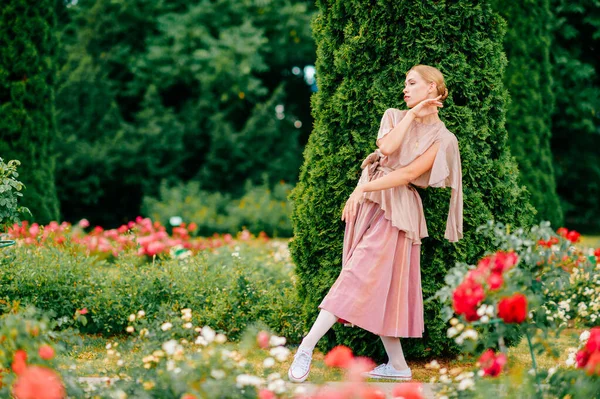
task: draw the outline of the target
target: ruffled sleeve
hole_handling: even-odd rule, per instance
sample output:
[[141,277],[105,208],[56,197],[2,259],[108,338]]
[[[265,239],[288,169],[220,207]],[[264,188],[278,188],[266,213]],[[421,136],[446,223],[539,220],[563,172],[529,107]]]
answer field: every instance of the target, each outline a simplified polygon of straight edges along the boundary
[[463,202],[461,162],[457,139],[452,133],[446,131],[439,139],[439,148],[431,170],[420,176],[411,183],[421,187],[451,187],[451,196],[445,234],[445,238],[452,242],[456,242],[463,237]]
[[402,111],[390,108],[385,111],[380,123],[380,126],[377,138],[377,144],[379,147],[379,140],[389,133],[402,119],[405,115],[407,111]]

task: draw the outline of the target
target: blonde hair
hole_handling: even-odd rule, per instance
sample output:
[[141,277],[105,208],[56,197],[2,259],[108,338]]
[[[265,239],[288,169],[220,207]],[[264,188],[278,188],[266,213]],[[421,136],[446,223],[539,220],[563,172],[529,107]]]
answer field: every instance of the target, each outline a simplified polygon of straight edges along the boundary
[[407,76],[410,71],[414,71],[418,73],[426,82],[430,83],[432,82],[436,84],[438,95],[442,95],[440,101],[444,101],[448,96],[448,92],[443,75],[437,68],[431,66],[425,65],[415,65],[407,72]]

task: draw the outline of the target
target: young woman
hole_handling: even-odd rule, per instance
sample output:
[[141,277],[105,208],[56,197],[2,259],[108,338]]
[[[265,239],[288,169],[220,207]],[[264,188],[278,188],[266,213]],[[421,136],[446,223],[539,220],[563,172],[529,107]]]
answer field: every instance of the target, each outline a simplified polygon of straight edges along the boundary
[[342,218],[346,223],[341,273],[320,305],[320,312],[308,335],[303,339],[288,373],[290,381],[301,382],[308,378],[313,350],[320,338],[340,319],[380,336],[389,359],[389,363],[380,365],[366,375],[372,378],[411,379],[412,375],[403,355],[400,337],[422,337],[424,327],[420,267],[421,239],[428,236],[421,199],[414,186],[425,187],[452,187],[445,237],[454,243],[462,237],[462,175],[457,139],[445,126],[438,116],[438,110],[448,95],[443,76],[439,70],[431,66],[417,65],[407,72],[403,98],[410,110],[387,109],[383,115],[376,144],[378,149],[367,157],[360,166],[363,170],[357,186],[343,209]]

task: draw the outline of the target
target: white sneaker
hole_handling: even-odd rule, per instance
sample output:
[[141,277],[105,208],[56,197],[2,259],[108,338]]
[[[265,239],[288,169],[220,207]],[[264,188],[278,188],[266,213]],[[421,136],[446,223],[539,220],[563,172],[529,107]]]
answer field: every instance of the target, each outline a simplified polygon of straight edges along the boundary
[[312,351],[308,351],[299,348],[295,355],[292,363],[288,372],[288,377],[290,381],[300,383],[306,380],[310,371],[310,369],[312,358]]
[[381,379],[404,380],[412,380],[412,375],[410,368],[403,370],[396,370],[392,365],[388,364],[381,364],[369,372],[363,374],[364,377],[376,379]]

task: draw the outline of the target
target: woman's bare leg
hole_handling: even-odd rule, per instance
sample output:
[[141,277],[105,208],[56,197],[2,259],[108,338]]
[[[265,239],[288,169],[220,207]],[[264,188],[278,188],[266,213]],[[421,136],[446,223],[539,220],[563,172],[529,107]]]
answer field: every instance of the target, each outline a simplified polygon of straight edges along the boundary
[[400,341],[400,339],[396,337],[392,337],[380,336],[385,348],[386,352],[388,356],[389,360],[388,364],[390,364],[397,370],[404,370],[408,368],[408,366],[405,359]]
[[322,308],[317,318],[311,328],[308,334],[305,336],[299,347],[308,351],[312,351],[315,347],[317,343],[337,321],[338,317],[327,311]]

